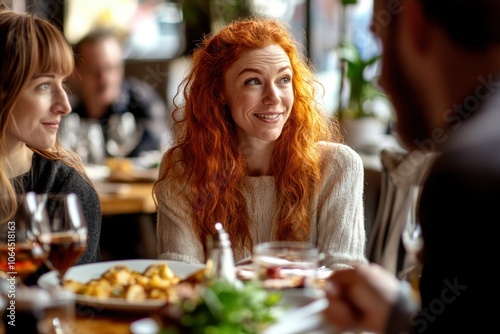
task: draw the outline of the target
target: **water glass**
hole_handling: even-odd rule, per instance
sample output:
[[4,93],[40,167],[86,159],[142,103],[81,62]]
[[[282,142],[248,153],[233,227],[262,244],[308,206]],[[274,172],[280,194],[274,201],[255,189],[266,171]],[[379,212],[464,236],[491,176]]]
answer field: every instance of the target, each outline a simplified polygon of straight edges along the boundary
[[49,291],[51,300],[50,301],[50,305],[45,309],[46,314],[45,315],[46,327],[52,329],[49,333],[70,333],[74,332],[74,323],[76,304],[76,299],[75,294],[62,288],[58,287]]
[[60,288],[49,291],[36,287],[20,287],[16,292],[16,297],[15,304],[9,304],[10,307],[5,310],[3,329],[6,334],[15,333],[50,334],[69,333],[74,333],[75,303],[75,295],[71,292]]
[[49,333],[49,328],[46,324],[45,313],[46,306],[50,305],[50,297],[47,291],[34,287],[19,287],[16,291],[15,304],[9,303],[4,319],[4,329],[6,334],[23,333],[44,334]]
[[254,247],[253,256],[253,263],[255,274],[255,278],[261,283],[263,287],[274,289],[308,287],[313,287],[316,282],[316,278],[320,256],[318,249],[309,243],[305,242],[285,241],[272,241],[258,244]]

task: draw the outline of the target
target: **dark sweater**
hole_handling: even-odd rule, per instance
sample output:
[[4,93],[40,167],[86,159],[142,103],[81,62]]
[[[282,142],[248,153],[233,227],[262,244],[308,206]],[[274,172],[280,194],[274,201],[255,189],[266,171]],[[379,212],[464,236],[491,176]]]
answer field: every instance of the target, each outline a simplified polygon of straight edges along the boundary
[[[106,112],[99,121],[103,131],[105,142],[108,140],[108,133],[109,119],[114,115],[122,116],[125,112],[129,112],[133,114],[137,123],[137,131],[142,133],[141,138],[133,150],[126,155],[129,157],[137,157],[143,151],[157,150],[161,149],[161,137],[169,132],[166,121],[166,117],[167,113],[165,104],[161,97],[156,93],[154,88],[150,86],[145,82],[139,80],[133,77],[128,77],[123,82],[119,97],[114,103],[110,105]],[[77,114],[82,119],[87,119],[88,117],[86,106],[76,98],[72,105],[72,113]]]
[[[59,161],[46,159],[35,153],[33,157],[32,165],[32,169],[27,173],[18,177],[22,184],[25,192],[32,191],[39,193],[76,193],[80,199],[88,227],[88,241],[86,251],[75,264],[82,264],[96,262],[101,260],[99,245],[101,228],[101,210],[98,195],[93,186],[86,181],[76,170]],[[26,285],[36,284],[36,279],[41,275],[49,270],[46,266],[42,266],[40,269],[26,280]]]
[[[498,307],[494,303],[499,300],[498,277],[493,271],[498,261],[498,237],[496,233],[499,221],[500,189],[500,92],[497,88],[493,96],[484,99],[480,109],[470,118],[451,124],[449,131],[442,138],[446,139],[442,147],[442,153],[433,165],[424,185],[421,196],[419,214],[424,240],[423,265],[419,288],[422,304],[419,312],[412,314],[408,312],[409,308],[395,307],[386,333],[460,333],[466,331],[473,333],[498,332]],[[399,306],[404,302],[404,296],[400,296]]]

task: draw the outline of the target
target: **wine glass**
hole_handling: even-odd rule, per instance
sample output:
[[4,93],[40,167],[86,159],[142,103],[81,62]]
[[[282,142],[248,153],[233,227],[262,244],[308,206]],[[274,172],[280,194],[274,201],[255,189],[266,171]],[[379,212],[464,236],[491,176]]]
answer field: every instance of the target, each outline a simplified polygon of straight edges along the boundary
[[49,250],[48,256],[46,260],[46,265],[57,273],[58,284],[62,285],[65,273],[80,257],[86,249],[87,241],[87,226],[80,201],[77,195],[73,193],[63,194],[48,193],[50,194],[37,194],[37,200],[40,208],[45,209],[45,218],[49,227],[49,232],[41,235],[40,239],[43,244],[48,246]]
[[408,202],[409,208],[407,214],[407,220],[402,235],[403,244],[409,257],[410,265],[407,270],[401,273],[400,277],[409,281],[415,291],[417,291],[419,283],[421,270],[420,255],[424,245],[421,226],[419,221],[418,212],[418,206],[420,197],[421,187],[417,185],[411,185],[408,197]]
[[106,134],[107,136],[106,149],[110,155],[119,158],[124,158],[137,146],[143,135],[143,128],[137,123],[134,115],[130,112],[126,112],[121,115],[115,114],[109,117]]
[[409,254],[417,258],[419,253],[423,247],[423,243],[422,232],[420,224],[418,217],[418,206],[420,191],[420,186],[413,185],[410,189],[408,200],[409,209],[407,215],[407,219],[403,233],[403,243],[406,250]]
[[71,113],[64,117],[63,117],[59,127],[58,136],[62,144],[65,148],[69,150],[74,151],[81,155],[82,159],[85,159],[86,156],[82,156],[81,152],[79,151],[82,146],[80,137],[82,121],[79,115],[75,113]]
[[101,124],[95,120],[90,119],[82,122],[82,141],[84,144],[87,158],[85,163],[92,165],[103,165],[105,162],[106,153],[105,152],[105,143],[103,131]]
[[90,165],[94,164],[99,165],[103,165],[105,162],[106,150],[103,130],[99,121],[92,119],[82,119],[78,114],[72,113],[63,118],[60,129],[58,133],[61,142],[66,149],[76,152],[81,158],[85,164]]
[[26,278],[40,268],[47,257],[47,251],[39,241],[39,237],[43,234],[48,231],[48,225],[41,217],[36,205],[36,194],[33,192],[29,192],[18,196],[18,203],[17,210],[14,217],[9,221],[1,226],[0,235],[0,271],[9,281],[16,285],[21,285]]

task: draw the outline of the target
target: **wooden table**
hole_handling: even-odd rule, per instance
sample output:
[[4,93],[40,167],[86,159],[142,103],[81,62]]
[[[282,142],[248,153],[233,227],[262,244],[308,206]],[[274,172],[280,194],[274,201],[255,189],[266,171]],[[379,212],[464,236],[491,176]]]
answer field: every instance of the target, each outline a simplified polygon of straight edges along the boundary
[[[103,224],[101,232],[101,249],[107,257],[107,259],[112,259],[116,257],[122,258],[124,252],[128,254],[127,257],[148,258],[156,258],[157,253],[156,222],[156,214],[157,210],[153,199],[152,192],[154,181],[128,182],[117,182],[101,181],[99,182],[93,181],[99,196],[101,208],[101,213],[103,217]],[[130,248],[125,248],[115,241],[114,234],[110,236],[109,232],[116,227],[115,223],[122,223],[124,218],[127,224],[121,226],[127,226],[133,230],[129,230],[135,235],[129,238],[129,242],[127,247],[135,247],[134,255],[130,255]],[[119,235],[123,235],[129,233],[127,229],[122,227],[120,231]],[[129,225],[134,222],[133,226]]]
[[148,316],[147,314],[143,315],[132,313],[114,314],[93,312],[90,308],[85,311],[77,312],[75,319],[71,326],[71,334],[127,334],[131,333],[130,328],[131,323],[134,321]]
[[147,213],[147,214],[156,212],[156,207],[152,195],[152,190],[154,182],[136,182],[124,183],[96,182],[95,184],[100,200],[102,215],[125,214]]

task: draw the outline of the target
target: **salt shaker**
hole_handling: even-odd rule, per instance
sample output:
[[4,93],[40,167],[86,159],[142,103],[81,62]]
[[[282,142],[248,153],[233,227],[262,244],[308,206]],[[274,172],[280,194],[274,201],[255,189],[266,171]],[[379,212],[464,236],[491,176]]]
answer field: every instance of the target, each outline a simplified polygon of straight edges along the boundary
[[239,282],[236,277],[234,259],[229,236],[220,222],[215,223],[216,233],[209,238],[208,243],[208,255],[204,274],[207,280],[223,280],[232,283]]

